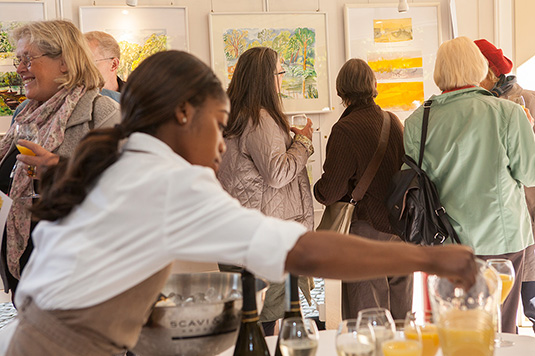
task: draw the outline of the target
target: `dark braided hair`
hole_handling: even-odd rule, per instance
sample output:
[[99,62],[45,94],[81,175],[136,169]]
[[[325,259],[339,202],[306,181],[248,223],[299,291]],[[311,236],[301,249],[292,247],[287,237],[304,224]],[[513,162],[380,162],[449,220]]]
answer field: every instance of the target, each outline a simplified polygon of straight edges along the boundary
[[167,51],[157,53],[146,59],[129,77],[121,98],[122,123],[113,128],[97,129],[90,132],[83,138],[70,160],[61,160],[57,166],[50,167],[43,175],[41,183],[41,198],[31,209],[34,219],[53,221],[67,216],[74,207],[82,202],[96,180],[105,170],[119,159],[120,154],[118,148],[120,140],[128,137],[131,133],[138,132],[154,135],[160,125],[175,119],[175,111],[187,102],[196,107],[201,106],[208,97],[220,100],[227,98],[225,92],[212,70],[204,63],[192,55],[182,51]]

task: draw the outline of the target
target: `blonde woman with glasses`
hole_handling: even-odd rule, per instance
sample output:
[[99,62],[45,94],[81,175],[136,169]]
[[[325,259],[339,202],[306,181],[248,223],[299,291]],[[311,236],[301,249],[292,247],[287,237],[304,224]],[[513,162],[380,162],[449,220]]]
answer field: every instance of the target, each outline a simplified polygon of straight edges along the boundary
[[[31,190],[34,181],[27,173],[27,164],[39,166],[56,164],[61,156],[68,157],[72,155],[79,141],[93,128],[112,126],[120,121],[119,105],[112,100],[99,95],[99,90],[103,84],[103,79],[95,65],[90,51],[82,34],[71,22],[55,20],[29,23],[15,30],[12,35],[16,43],[16,56],[13,63],[24,84],[24,89],[28,99],[23,108],[17,111],[13,124],[0,143],[0,189],[14,200],[8,217],[2,243],[0,262],[0,270],[6,294],[10,289],[14,295],[22,271],[30,255],[33,243],[29,237],[33,226],[28,208],[32,207],[32,199],[26,198]],[[22,145],[30,149],[35,156],[19,154],[15,146],[17,125],[35,123],[38,132],[37,143],[23,141]],[[17,159],[26,164],[16,164]]]

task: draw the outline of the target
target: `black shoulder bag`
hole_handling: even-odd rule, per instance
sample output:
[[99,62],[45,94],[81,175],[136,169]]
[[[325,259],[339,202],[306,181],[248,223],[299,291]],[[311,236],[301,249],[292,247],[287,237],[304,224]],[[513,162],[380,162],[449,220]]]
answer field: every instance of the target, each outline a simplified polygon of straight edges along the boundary
[[460,244],[460,241],[447,216],[446,211],[440,202],[438,192],[434,184],[421,168],[422,164],[428,127],[429,113],[432,101],[428,100],[424,104],[424,111],[418,165],[411,156],[405,155],[403,159],[404,163],[408,165],[409,169],[399,171],[392,178],[392,191],[388,198],[386,203],[389,213],[389,220],[395,232],[405,241],[422,245],[441,245],[448,237]]

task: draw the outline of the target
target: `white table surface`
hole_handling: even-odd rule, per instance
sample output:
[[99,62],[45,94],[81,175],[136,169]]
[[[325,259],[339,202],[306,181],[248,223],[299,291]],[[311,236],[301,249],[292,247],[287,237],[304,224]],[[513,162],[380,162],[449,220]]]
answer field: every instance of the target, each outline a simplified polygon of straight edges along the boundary
[[[535,337],[503,333],[503,339],[513,341],[514,345],[510,347],[500,348],[496,348],[494,355],[497,356],[535,356]],[[320,340],[316,356],[337,356],[334,342],[336,330],[327,330],[325,331],[320,331]],[[269,336],[271,337],[266,337],[266,339],[271,355],[274,355],[274,351],[276,344],[277,336]],[[233,356],[233,348],[231,348],[217,356]],[[436,356],[442,356],[441,350],[439,351]]]

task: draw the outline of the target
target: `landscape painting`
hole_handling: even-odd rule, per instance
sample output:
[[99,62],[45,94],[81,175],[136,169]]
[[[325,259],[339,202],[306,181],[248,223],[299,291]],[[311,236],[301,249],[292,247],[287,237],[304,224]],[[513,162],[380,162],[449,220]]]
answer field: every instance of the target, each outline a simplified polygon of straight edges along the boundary
[[273,48],[279,55],[279,60],[285,73],[283,77],[281,93],[283,98],[318,99],[317,74],[315,70],[315,38],[316,30],[312,28],[253,28],[227,29],[222,36],[224,46],[228,79],[231,80],[239,56],[249,48],[261,46]]
[[210,18],[212,58],[212,67],[225,86],[229,84],[240,56],[250,48],[261,46],[272,48],[278,53],[280,63],[285,73],[282,78],[281,96],[285,113],[309,113],[327,111],[331,111],[327,55],[326,14],[320,13],[213,13]]
[[424,102],[424,87],[422,81],[417,81],[413,82],[400,82],[378,83],[377,88],[379,94],[376,98],[375,101],[382,109],[394,111],[412,111],[419,107]]
[[412,20],[411,18],[403,18],[399,19],[378,19],[373,21],[374,37],[374,41],[380,43],[401,42],[405,41],[409,41],[413,39]]
[[120,65],[118,72],[119,77],[126,81],[129,75],[144,59],[157,52],[169,49],[188,50],[187,13],[186,8],[177,6],[169,7],[138,7],[134,8],[126,6],[82,6],[80,10],[80,25],[82,32],[97,31],[107,32],[115,38],[119,44],[121,51]]
[[375,73],[377,80],[405,79],[415,79],[413,78],[423,79],[423,60],[421,51],[411,51],[407,52],[399,51],[394,51],[390,52],[373,52],[368,54],[367,61],[369,65]]
[[15,55],[16,45],[10,37],[10,33],[16,28],[30,21],[43,20],[47,18],[43,1],[34,1],[32,2],[0,2],[0,116],[11,116],[19,104],[26,99],[22,83],[20,76],[16,73],[16,69],[13,65],[13,59]]

